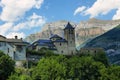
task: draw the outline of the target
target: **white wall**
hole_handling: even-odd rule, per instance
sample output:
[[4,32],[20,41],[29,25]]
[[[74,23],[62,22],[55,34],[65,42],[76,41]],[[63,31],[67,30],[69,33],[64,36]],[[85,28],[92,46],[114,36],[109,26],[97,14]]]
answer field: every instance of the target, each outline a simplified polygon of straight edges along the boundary
[[4,52],[4,53],[9,55],[13,60],[26,60],[26,47],[24,46],[22,46],[22,50],[20,51],[17,50],[15,45],[12,43],[0,42],[0,50]]

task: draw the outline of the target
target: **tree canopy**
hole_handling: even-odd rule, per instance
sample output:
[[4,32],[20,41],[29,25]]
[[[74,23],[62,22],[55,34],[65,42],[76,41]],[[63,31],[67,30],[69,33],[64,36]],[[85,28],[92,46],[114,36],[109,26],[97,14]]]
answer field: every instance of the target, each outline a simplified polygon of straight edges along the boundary
[[10,56],[4,54],[1,50],[0,53],[0,79],[2,80],[6,80],[7,79],[10,74],[11,76],[12,71],[13,73],[14,71],[15,62],[10,58],[12,57],[8,57]]

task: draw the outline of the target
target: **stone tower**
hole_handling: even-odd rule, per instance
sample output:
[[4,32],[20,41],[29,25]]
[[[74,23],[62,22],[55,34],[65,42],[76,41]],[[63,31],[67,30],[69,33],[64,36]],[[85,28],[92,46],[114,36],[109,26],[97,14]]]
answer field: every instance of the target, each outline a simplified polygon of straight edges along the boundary
[[75,30],[73,26],[68,22],[68,23],[64,29],[64,37],[68,42],[68,46],[67,44],[68,47],[68,51],[69,55],[72,55],[76,53],[75,40]]

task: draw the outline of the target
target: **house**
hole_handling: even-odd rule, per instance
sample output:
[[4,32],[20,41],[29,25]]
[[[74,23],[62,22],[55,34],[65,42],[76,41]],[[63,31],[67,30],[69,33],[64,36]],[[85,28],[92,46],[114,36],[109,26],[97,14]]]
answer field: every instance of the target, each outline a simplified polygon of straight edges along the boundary
[[52,34],[49,39],[40,39],[34,42],[30,45],[29,45],[28,49],[33,50],[39,51],[42,47],[48,48],[50,50],[54,51],[54,53],[59,54],[68,55],[72,55],[76,54],[75,41],[75,31],[73,26],[68,22],[66,26],[63,30],[64,30],[64,37],[60,37],[59,35],[55,34],[54,35]]
[[12,38],[7,38],[1,35],[0,36],[0,50],[4,52],[4,53],[9,55],[13,60],[17,61],[26,60],[26,49],[27,43],[22,40],[22,38],[20,39],[18,39],[16,35],[14,39]]

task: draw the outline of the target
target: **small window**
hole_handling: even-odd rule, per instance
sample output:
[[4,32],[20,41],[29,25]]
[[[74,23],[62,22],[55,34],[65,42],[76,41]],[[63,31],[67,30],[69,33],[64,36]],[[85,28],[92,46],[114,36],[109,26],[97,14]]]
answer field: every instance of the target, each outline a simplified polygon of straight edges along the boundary
[[63,51],[60,52],[63,53]]
[[60,45],[61,47],[61,42]]
[[14,57],[13,57],[15,60],[15,56],[16,52],[14,50]]
[[2,46],[2,42],[0,42],[0,48]]
[[8,54],[9,52],[9,47],[8,49]]

